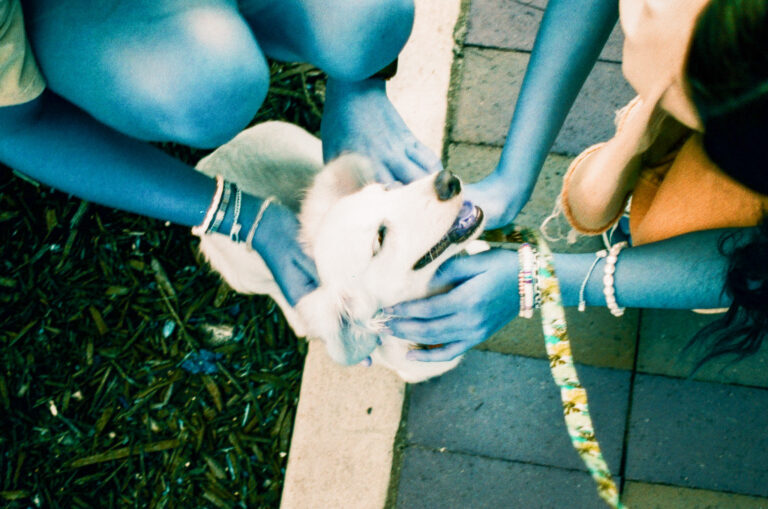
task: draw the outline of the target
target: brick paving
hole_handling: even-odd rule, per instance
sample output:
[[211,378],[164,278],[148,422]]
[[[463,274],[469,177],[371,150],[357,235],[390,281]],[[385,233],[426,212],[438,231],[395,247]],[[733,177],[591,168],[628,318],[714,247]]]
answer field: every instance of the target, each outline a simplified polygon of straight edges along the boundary
[[[692,375],[696,354],[683,354],[683,348],[694,332],[713,318],[684,311],[631,310],[618,320],[601,308],[578,314],[571,308],[567,313],[577,363],[589,394],[597,433],[612,471],[620,478],[625,501],[633,507],[693,507],[768,508],[768,348],[741,362],[717,361]],[[479,507],[602,507],[589,477],[570,446],[560,412],[559,396],[548,371],[541,334],[536,319],[515,320],[477,350],[470,352],[458,368],[439,379],[411,387],[395,479],[389,506],[400,508]],[[471,0],[466,7],[466,31],[458,53],[460,73],[455,72],[447,134],[447,166],[471,182],[490,172],[497,162],[546,0]],[[536,227],[552,208],[564,170],[578,151],[611,135],[614,111],[634,95],[620,72],[621,33],[616,28],[558,137],[533,197],[519,217],[519,224]],[[556,250],[590,251],[601,247],[597,239],[585,239],[573,246],[557,243]]]

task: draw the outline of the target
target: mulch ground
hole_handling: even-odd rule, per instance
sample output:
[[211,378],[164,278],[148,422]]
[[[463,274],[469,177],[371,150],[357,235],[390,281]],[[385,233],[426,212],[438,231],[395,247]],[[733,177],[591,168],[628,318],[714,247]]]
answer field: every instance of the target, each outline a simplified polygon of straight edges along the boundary
[[[0,171],[0,506],[9,508],[214,507],[278,507],[307,345],[290,331],[278,308],[266,297],[237,295],[210,272],[197,253],[197,243],[187,229],[84,202],[25,179],[4,167]],[[272,65],[273,87],[255,122],[271,119],[289,120],[317,134],[324,89],[323,76],[307,65]],[[192,165],[206,153],[166,143],[160,147]]]

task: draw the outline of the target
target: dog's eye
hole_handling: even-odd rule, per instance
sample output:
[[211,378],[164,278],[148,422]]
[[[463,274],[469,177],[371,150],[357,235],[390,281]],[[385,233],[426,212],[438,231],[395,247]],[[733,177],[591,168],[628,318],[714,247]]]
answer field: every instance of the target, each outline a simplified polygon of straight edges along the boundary
[[383,245],[383,243],[387,233],[387,227],[383,224],[379,226],[376,239],[373,246],[373,256],[376,256],[380,251]]

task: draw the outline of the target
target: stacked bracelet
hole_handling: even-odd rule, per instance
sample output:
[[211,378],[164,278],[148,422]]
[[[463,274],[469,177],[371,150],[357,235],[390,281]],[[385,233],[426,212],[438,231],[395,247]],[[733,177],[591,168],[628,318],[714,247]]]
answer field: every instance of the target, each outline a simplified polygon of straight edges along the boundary
[[604,269],[603,283],[604,287],[603,291],[606,299],[606,305],[613,316],[619,317],[624,314],[625,309],[618,306],[615,296],[614,281],[614,275],[619,254],[624,247],[628,244],[625,240],[612,246],[611,247],[606,258],[606,263]]
[[216,213],[219,207],[225,185],[225,181],[221,175],[217,175],[216,180],[217,186],[211,202],[207,210],[202,223],[192,228],[192,233],[197,236],[202,236],[207,232]]
[[228,181],[224,181],[224,186],[223,193],[215,213],[213,221],[206,232],[217,232],[223,221],[227,210],[232,193],[234,184],[233,184]]
[[520,294],[519,316],[525,318],[532,318],[535,305],[535,295],[534,270],[536,262],[536,256],[530,244],[525,243],[520,246],[518,251],[519,263],[518,282],[519,296]]
[[198,236],[202,236],[208,233],[217,233],[225,218],[232,197],[234,194],[234,213],[233,222],[229,232],[230,239],[235,242],[240,242],[240,232],[243,225],[239,222],[242,203],[242,192],[234,182],[227,181],[220,175],[216,175],[217,188],[202,223],[192,228],[192,233]]

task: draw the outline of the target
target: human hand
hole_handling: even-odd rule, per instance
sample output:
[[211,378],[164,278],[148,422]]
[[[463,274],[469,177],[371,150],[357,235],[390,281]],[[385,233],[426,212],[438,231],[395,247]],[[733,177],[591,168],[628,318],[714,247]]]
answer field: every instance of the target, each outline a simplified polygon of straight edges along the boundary
[[407,359],[422,361],[448,361],[488,338],[519,313],[519,296],[517,284],[518,262],[516,251],[496,249],[474,255],[455,257],[442,264],[431,283],[433,288],[453,287],[448,291],[428,298],[399,304],[385,311],[394,315],[387,323],[392,335],[422,344],[440,346],[430,349],[409,351]]
[[297,242],[297,238],[299,225],[293,213],[283,206],[272,202],[266,209],[254,236],[253,245],[272,273],[275,280],[289,304],[293,306],[305,295],[317,288],[318,284],[318,278],[314,263],[303,251]]
[[467,199],[482,209],[486,220],[485,229],[490,230],[502,227],[512,223],[517,215],[527,202],[530,197],[531,192],[526,189],[514,190],[516,182],[511,184],[500,181],[498,169],[495,173],[476,183],[469,184],[464,187],[464,192]]
[[442,169],[441,161],[433,152],[414,137],[386,95],[385,81],[372,79],[353,83],[329,79],[321,130],[322,134],[324,160],[329,161],[346,152],[361,153],[371,158],[375,164],[377,180],[386,184],[396,181],[406,183]]

